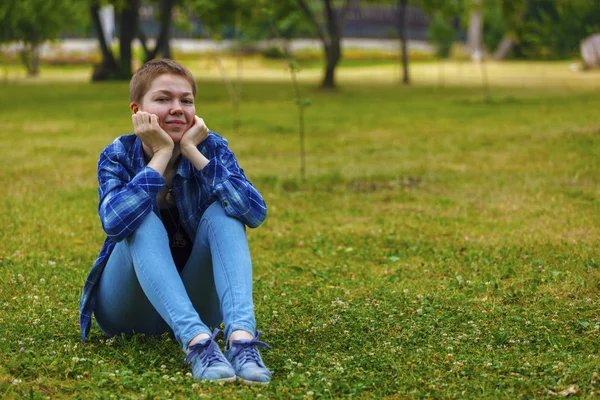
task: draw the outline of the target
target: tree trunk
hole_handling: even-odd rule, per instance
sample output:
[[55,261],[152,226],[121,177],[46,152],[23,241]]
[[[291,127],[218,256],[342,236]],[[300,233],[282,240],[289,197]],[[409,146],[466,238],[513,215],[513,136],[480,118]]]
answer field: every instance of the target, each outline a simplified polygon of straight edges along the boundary
[[324,89],[335,89],[335,70],[341,58],[341,33],[343,29],[343,18],[338,22],[332,7],[330,0],[324,0],[324,11],[327,28],[329,39],[328,43],[324,43],[324,48],[326,55],[326,64],[325,75],[321,87]]
[[138,26],[138,16],[139,0],[131,0],[127,8],[123,9],[120,15],[120,58],[119,62],[120,70],[120,74],[123,79],[130,79],[132,75],[132,40],[135,38]]
[[174,0],[163,0],[161,3],[161,9],[160,20],[161,30],[158,37],[156,44],[156,51],[161,53],[164,58],[171,58],[171,55],[169,42],[173,8],[174,4]]
[[326,64],[325,75],[321,87],[324,89],[335,89],[335,69],[341,58],[340,43],[338,38],[337,43],[331,43],[325,47]]
[[110,48],[108,43],[107,43],[103,33],[103,29],[99,14],[100,6],[94,1],[90,7],[90,11],[93,25],[97,34],[102,54],[102,61],[100,65],[95,66],[92,78],[93,81],[98,81],[112,79],[120,75],[119,72],[119,67]]
[[477,61],[481,60],[483,58],[482,39],[482,0],[473,0],[473,3],[468,31],[468,45],[472,60]]
[[409,70],[409,65],[407,40],[407,27],[408,23],[407,14],[407,4],[408,0],[398,0],[399,15],[398,26],[398,31],[401,44],[401,52],[403,71],[403,77],[402,82],[406,85],[410,83]]
[[171,58],[171,54],[169,41],[172,18],[172,13],[174,5],[174,0],[162,0],[160,3],[160,11],[159,15],[160,31],[156,41],[154,49],[151,50],[147,47],[145,34],[140,29],[138,33],[138,37],[142,43],[145,54],[145,60],[146,62],[156,58],[159,53],[165,58]]
[[21,51],[21,59],[23,64],[26,68],[28,77],[34,77],[39,74],[40,54],[39,44],[35,42],[25,42]]
[[332,7],[332,0],[323,0],[323,10],[327,34],[322,30],[322,26],[318,21],[308,4],[305,0],[297,0],[299,5],[310,22],[313,26],[323,45],[326,61],[325,75],[321,87],[325,89],[331,89],[335,88],[335,70],[341,58],[341,38],[343,34],[343,30],[350,5],[350,0],[346,0],[344,6],[340,9],[341,15],[337,19]]
[[160,51],[161,51],[162,56],[165,58],[172,58],[171,54],[170,43],[170,42],[167,38],[163,44]]
[[30,76],[30,55],[27,49],[26,44],[24,44],[22,49],[21,50],[21,61],[22,63],[25,67],[27,71],[27,75]]
[[493,58],[497,60],[503,60],[508,54],[512,48],[514,42],[512,38],[508,36],[505,36],[494,53]]
[[40,56],[40,44],[36,42],[32,43],[31,44],[31,63],[30,76],[36,76],[39,74]]

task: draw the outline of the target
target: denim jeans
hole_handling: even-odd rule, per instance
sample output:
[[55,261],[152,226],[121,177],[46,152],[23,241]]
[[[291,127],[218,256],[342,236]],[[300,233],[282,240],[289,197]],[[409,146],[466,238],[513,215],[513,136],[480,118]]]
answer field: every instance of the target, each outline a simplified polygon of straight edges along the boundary
[[217,200],[204,212],[196,233],[191,255],[180,274],[177,269],[171,255],[167,233],[161,220],[155,213],[149,213],[135,232],[115,246],[100,279],[94,313],[99,327],[108,336],[140,333],[150,335],[159,335],[166,332],[172,333],[185,351],[190,340],[200,333],[211,333],[211,329],[224,321],[226,339],[235,330],[244,330],[254,334],[256,327],[252,294],[252,268],[244,223],[227,215]]

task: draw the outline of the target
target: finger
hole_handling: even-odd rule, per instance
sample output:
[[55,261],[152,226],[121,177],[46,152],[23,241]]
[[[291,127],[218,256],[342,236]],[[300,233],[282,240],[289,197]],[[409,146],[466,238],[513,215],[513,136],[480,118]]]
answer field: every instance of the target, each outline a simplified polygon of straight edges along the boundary
[[141,114],[137,113],[133,115],[134,126],[136,129],[140,129],[142,125],[142,121]]
[[154,114],[151,114],[150,117],[150,124],[153,128],[158,129],[159,129],[158,116]]
[[147,129],[149,127],[151,122],[150,119],[150,114],[146,112],[142,112],[141,116],[143,124],[144,124]]
[[200,130],[204,133],[208,132],[208,129],[206,125],[204,120],[201,118],[196,116],[195,118],[196,122],[196,126],[197,125],[202,129]]

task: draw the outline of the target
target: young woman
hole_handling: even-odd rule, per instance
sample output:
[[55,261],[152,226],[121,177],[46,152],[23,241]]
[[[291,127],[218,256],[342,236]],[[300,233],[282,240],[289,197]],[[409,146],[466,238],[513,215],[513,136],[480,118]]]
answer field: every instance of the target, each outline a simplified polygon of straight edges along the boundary
[[[252,266],[244,226],[257,227],[266,218],[266,206],[260,194],[246,178],[224,138],[209,130],[202,119],[197,116],[195,106],[196,84],[193,75],[183,66],[170,59],[148,61],[137,71],[130,83],[130,105],[135,133],[119,137],[101,153],[98,165],[99,195],[99,214],[107,239],[86,281],[80,303],[80,322],[84,341],[89,331],[93,312],[100,330],[108,336],[141,333],[149,336],[171,332],[187,354],[186,361],[191,364],[194,377],[201,380],[231,381],[239,378],[245,383],[268,384],[272,375],[263,363],[257,347],[269,347],[259,340],[260,331],[256,331],[252,293]],[[224,355],[215,341],[221,321],[224,325],[227,347]]]

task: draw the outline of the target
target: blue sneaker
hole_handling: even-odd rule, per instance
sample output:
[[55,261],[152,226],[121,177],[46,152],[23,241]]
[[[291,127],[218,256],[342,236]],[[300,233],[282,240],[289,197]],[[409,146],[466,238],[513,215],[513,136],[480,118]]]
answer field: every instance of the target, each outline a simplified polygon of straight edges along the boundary
[[271,380],[272,372],[267,369],[258,351],[258,347],[272,348],[265,343],[258,341],[261,332],[257,331],[256,336],[250,340],[233,340],[230,348],[224,354],[231,364],[237,376],[243,383],[248,385],[257,384],[267,385]]
[[192,373],[194,378],[200,380],[206,380],[223,382],[236,380],[236,375],[231,365],[224,356],[215,340],[220,331],[218,329],[214,329],[212,334],[208,339],[202,340],[188,347],[190,351],[186,357],[186,365],[192,362]]

